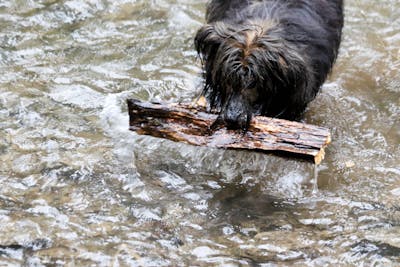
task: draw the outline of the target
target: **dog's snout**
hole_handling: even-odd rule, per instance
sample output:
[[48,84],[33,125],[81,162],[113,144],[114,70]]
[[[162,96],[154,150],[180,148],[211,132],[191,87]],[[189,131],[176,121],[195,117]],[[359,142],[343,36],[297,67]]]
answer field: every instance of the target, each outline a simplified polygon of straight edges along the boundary
[[222,119],[226,126],[230,129],[238,129],[247,130],[250,122],[251,116],[251,112],[249,112],[247,105],[244,99],[239,95],[235,95],[228,101],[222,114]]

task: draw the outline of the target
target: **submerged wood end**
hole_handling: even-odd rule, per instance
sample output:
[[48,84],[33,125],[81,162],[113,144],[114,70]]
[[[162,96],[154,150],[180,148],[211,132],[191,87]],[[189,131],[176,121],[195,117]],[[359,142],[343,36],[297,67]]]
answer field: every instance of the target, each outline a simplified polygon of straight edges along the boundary
[[325,128],[308,124],[260,116],[253,116],[249,129],[245,132],[241,131],[229,130],[223,127],[215,129],[212,126],[217,118],[217,114],[209,113],[205,111],[204,107],[191,104],[173,104],[144,102],[136,99],[128,99],[128,109],[130,121],[130,130],[134,131],[142,135],[149,135],[194,145],[221,148],[245,149],[252,150],[274,152],[283,152],[312,159],[317,164],[321,163],[325,155],[325,149],[331,141],[331,136],[329,130]]

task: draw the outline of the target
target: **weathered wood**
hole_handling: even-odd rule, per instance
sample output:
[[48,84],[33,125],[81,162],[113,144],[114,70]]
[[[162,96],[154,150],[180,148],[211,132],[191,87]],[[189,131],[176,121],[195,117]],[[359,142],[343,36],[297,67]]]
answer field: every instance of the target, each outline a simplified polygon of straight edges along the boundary
[[313,159],[317,165],[324,159],[324,149],[331,141],[330,133],[328,129],[312,125],[296,122],[260,116],[253,117],[247,132],[231,130],[221,127],[214,129],[213,125],[219,115],[205,112],[204,108],[198,107],[194,107],[188,104],[168,104],[143,102],[139,100],[131,99],[127,101],[130,119],[130,130],[134,131],[142,135],[149,135],[186,143],[194,145],[221,148],[228,148],[258,150],[273,152],[287,152]]

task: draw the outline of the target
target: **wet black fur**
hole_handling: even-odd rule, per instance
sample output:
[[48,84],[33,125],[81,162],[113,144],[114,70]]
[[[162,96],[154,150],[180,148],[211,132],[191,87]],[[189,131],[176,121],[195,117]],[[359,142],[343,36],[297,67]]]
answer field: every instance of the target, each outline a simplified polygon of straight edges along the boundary
[[195,46],[203,61],[204,67],[205,86],[203,93],[209,101],[211,108],[220,111],[220,120],[226,123],[229,127],[246,129],[253,114],[257,114],[294,120],[300,119],[308,103],[313,100],[330,71],[337,56],[343,24],[343,0],[213,0],[208,4],[206,17],[207,23],[197,33],[195,40]]

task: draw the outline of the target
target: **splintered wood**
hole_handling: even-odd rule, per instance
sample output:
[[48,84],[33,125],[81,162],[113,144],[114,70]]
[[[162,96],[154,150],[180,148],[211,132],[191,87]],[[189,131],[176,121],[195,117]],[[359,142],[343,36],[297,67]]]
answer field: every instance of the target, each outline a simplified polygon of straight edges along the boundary
[[173,104],[151,103],[133,99],[128,99],[128,108],[130,120],[130,129],[141,135],[149,135],[198,146],[204,146],[218,148],[224,148],[243,149],[274,152],[287,153],[312,159],[316,164],[320,164],[324,157],[324,149],[331,141],[330,133],[328,129],[308,124],[260,116],[254,116],[250,124],[248,131],[229,130],[224,127],[216,128],[212,127],[218,116],[217,114],[208,113],[201,107],[194,107],[188,104]]

